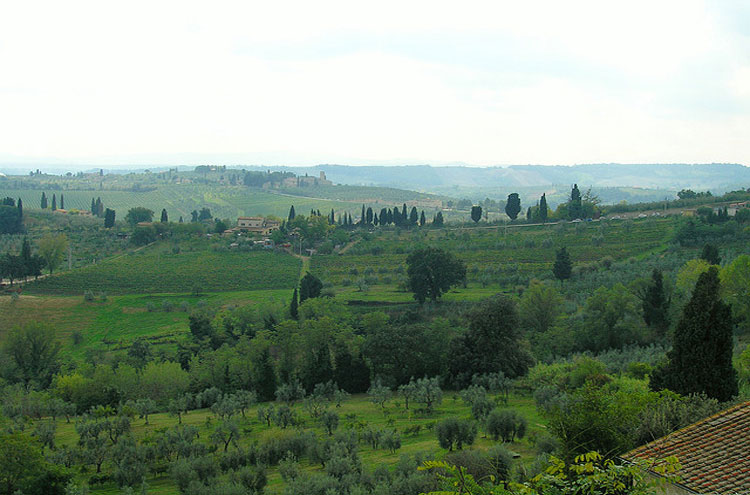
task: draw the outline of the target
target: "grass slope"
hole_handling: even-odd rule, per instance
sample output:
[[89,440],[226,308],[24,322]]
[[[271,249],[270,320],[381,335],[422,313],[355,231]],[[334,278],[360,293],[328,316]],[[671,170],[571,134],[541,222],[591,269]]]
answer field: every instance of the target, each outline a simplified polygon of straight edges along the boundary
[[[228,305],[252,305],[263,306],[276,301],[288,301],[291,293],[286,289],[205,294],[197,296],[187,294],[169,295],[135,295],[111,296],[105,301],[86,302],[81,296],[47,296],[25,295],[16,300],[6,297],[0,297],[0,345],[8,330],[16,326],[31,322],[40,322],[53,328],[58,340],[62,345],[62,355],[78,360],[85,358],[90,354],[108,353],[128,348],[137,337],[146,338],[153,347],[169,347],[189,336],[188,314],[198,306],[216,308]],[[165,312],[165,302],[171,303],[172,310]],[[76,344],[74,334],[80,339]]]

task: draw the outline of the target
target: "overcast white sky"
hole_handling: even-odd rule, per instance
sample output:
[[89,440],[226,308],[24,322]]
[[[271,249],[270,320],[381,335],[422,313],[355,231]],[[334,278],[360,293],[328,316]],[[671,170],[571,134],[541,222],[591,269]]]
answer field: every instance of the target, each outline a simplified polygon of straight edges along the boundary
[[0,19],[0,160],[51,158],[81,163],[175,162],[175,154],[196,153],[205,161],[223,162],[229,156],[270,164],[371,163],[567,164],[601,162],[750,162],[750,1],[730,1],[439,1],[315,2],[65,1],[27,1],[4,2]]

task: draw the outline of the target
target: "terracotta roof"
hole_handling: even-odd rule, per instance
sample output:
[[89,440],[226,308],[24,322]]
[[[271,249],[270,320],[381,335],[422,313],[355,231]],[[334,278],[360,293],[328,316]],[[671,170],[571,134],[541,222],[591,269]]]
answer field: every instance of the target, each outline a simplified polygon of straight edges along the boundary
[[745,402],[679,430],[636,449],[622,456],[625,460],[658,460],[675,455],[682,467],[678,474],[682,478],[681,485],[693,491],[703,494],[750,494],[750,402]]

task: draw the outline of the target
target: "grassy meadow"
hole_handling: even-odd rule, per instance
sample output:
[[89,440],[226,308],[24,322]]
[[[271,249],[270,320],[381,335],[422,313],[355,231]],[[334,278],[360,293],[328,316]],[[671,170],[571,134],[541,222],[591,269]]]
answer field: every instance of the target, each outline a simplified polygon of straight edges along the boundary
[[[343,402],[339,408],[330,403],[329,408],[340,416],[338,431],[349,429],[359,432],[370,427],[395,429],[401,436],[401,449],[393,453],[382,447],[375,449],[360,439],[359,452],[364,465],[370,470],[380,466],[394,466],[402,455],[420,453],[441,456],[448,452],[439,447],[434,430],[435,423],[448,417],[471,418],[471,409],[457,394],[445,390],[442,402],[430,413],[419,411],[417,404],[410,404],[410,410],[405,409],[403,400],[396,396],[382,410],[379,405],[371,403],[366,395],[355,395]],[[238,445],[245,448],[266,438],[301,431],[313,432],[318,438],[325,438],[327,434],[317,419],[312,417],[300,403],[293,406],[299,424],[284,429],[268,425],[257,418],[258,405],[247,410],[244,418],[238,414],[232,418],[237,421],[241,435]],[[504,445],[509,449],[520,456],[519,462],[530,462],[537,453],[532,442],[546,429],[536,409],[533,398],[519,395],[511,395],[506,405],[497,396],[493,396],[500,409],[511,408],[522,414],[528,420],[528,429],[525,438]],[[130,424],[135,437],[142,439],[162,429],[177,426],[177,418],[164,413],[149,415],[149,426],[136,415]],[[219,420],[209,409],[192,411],[182,417],[182,424],[199,427],[200,442],[207,442],[211,432]],[[170,476],[165,475],[151,475],[146,479],[150,494],[171,495],[179,493]],[[73,422],[67,424],[64,419],[57,419],[56,446],[74,446],[78,439]],[[267,472],[268,477],[267,494],[281,494],[284,483],[276,467],[270,467]],[[119,494],[120,490],[113,483],[90,486],[92,495]],[[487,437],[481,429],[472,448],[485,449],[498,443]],[[299,462],[302,469],[310,471],[322,471],[320,464],[313,464],[303,457]]]

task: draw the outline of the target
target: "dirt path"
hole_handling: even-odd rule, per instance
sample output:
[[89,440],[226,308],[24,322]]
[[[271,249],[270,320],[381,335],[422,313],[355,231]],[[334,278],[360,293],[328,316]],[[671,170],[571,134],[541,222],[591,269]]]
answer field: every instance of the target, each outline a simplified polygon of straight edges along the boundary
[[341,249],[338,252],[339,255],[346,253],[346,252],[361,241],[361,239],[357,239],[349,243]]

